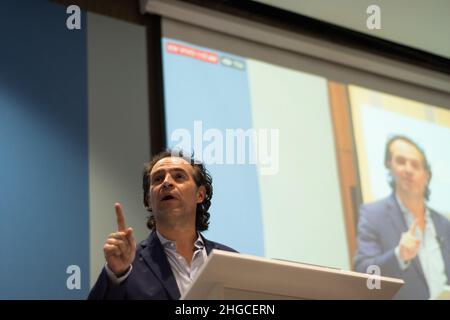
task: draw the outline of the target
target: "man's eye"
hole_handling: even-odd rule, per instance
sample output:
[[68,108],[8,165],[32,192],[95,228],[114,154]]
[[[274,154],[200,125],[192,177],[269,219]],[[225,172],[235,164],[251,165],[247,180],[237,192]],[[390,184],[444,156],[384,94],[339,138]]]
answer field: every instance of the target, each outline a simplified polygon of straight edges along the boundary
[[154,183],[160,182],[162,178],[160,177],[162,176],[157,176],[159,177],[154,177],[153,180]]
[[176,179],[180,179],[184,178],[184,175],[180,173],[176,174],[175,177]]

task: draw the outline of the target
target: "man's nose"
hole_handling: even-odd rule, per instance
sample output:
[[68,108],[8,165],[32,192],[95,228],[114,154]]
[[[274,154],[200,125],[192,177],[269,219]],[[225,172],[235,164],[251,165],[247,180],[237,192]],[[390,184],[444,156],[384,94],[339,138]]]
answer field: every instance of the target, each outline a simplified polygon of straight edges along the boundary
[[413,165],[412,167],[411,163],[407,162],[405,166],[405,169],[406,173],[411,174],[413,173]]
[[164,188],[168,188],[173,186],[173,180],[170,174],[166,174],[166,175],[163,182],[162,187]]

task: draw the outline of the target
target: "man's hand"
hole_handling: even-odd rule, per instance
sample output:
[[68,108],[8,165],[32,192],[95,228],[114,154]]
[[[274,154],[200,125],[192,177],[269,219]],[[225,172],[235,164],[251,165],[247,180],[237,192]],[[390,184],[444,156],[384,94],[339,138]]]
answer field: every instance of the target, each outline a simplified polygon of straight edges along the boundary
[[133,229],[130,227],[126,228],[125,220],[120,203],[116,203],[115,208],[117,220],[118,231],[110,234],[105,243],[103,249],[106,261],[110,270],[118,277],[122,276],[128,270],[135,257],[136,243],[133,234]]
[[417,239],[415,235],[418,224],[417,218],[412,224],[407,232],[403,233],[399,243],[399,248],[400,258],[406,263],[415,258],[418,253],[421,241],[420,239]]

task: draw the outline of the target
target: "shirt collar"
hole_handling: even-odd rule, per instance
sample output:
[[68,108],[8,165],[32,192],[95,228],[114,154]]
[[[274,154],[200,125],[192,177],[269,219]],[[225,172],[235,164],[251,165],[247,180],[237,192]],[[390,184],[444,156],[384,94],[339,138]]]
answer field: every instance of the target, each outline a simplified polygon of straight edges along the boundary
[[[409,223],[410,219],[412,221],[413,214],[411,212],[402,202],[400,198],[396,192],[395,194],[396,200],[404,216],[407,220]],[[430,221],[430,212],[427,206],[425,204],[425,220],[426,222]]]
[[[176,245],[175,242],[165,238],[165,237],[160,234],[158,230],[156,230],[157,237],[158,237],[161,243],[164,248],[174,249],[175,250],[176,249]],[[195,242],[194,241],[194,246],[198,251],[198,249],[202,249],[205,247],[204,242],[199,232],[197,232],[197,236],[198,236]]]

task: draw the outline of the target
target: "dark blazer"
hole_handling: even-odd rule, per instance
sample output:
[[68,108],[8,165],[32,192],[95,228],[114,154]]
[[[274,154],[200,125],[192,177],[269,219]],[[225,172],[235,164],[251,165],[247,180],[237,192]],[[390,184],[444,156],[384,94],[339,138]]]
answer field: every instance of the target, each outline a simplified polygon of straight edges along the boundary
[[[158,237],[154,230],[146,240],[142,241],[137,247],[132,271],[126,280],[119,285],[115,286],[110,284],[108,276],[104,267],[94,287],[91,290],[88,299],[92,300],[107,299],[122,299],[126,300],[143,299],[174,300],[180,298],[180,293],[175,278]],[[221,244],[210,241],[202,237],[208,255],[213,249],[235,252],[235,250]]]
[[[355,270],[359,272],[366,272],[369,265],[378,265],[381,270],[381,275],[403,279],[406,283],[399,291],[394,298],[397,299],[429,299],[430,295],[428,286],[418,256],[412,260],[411,265],[404,271],[401,270],[396,257],[394,251],[400,240],[402,233],[408,230],[403,214],[398,204],[394,194],[379,201],[369,204],[362,205],[360,209],[358,227],[358,249],[354,261]],[[431,209],[429,209],[434,226],[436,230],[438,241],[440,244],[446,271],[447,279],[450,280],[450,221],[442,215]]]

